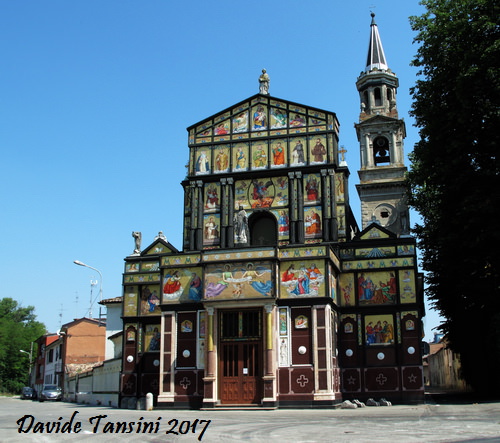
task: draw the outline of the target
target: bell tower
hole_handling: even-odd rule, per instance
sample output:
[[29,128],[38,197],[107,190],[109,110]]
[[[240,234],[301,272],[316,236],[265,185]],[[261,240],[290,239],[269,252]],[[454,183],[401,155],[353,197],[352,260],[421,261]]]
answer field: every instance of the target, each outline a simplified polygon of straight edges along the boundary
[[360,147],[360,159],[361,167],[358,172],[360,180],[357,189],[361,202],[362,220],[362,229],[374,222],[379,224],[400,236],[409,234],[409,215],[404,178],[406,170],[404,164],[403,141],[406,135],[405,122],[398,117],[396,96],[399,83],[397,76],[388,66],[375,18],[375,14],[371,13],[372,19],[370,30],[370,36],[366,66],[356,81],[360,99],[360,109],[359,122],[355,126]]

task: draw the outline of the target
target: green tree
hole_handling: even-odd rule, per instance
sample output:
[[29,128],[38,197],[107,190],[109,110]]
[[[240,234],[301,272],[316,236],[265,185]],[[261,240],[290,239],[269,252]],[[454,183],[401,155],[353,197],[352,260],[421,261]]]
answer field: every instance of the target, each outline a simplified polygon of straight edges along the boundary
[[413,65],[419,68],[418,79],[411,91],[414,100],[412,110],[421,137],[410,156],[411,167],[407,178],[411,192],[410,203],[421,214],[423,222],[414,229],[423,254],[422,264],[425,269],[428,295],[445,320],[439,329],[446,334],[452,349],[460,354],[463,377],[479,392],[500,394],[500,292],[499,288],[500,212],[500,166],[499,162],[500,130],[500,7],[498,0],[423,0],[426,11],[422,16],[410,18],[412,29],[417,32],[415,42],[419,45]]
[[16,301],[11,298],[4,298],[0,300],[0,392],[19,393],[22,387],[28,383],[29,361],[29,357],[25,354],[20,352],[20,350],[30,351],[31,343],[46,332],[45,326],[36,320],[33,306],[23,307]]

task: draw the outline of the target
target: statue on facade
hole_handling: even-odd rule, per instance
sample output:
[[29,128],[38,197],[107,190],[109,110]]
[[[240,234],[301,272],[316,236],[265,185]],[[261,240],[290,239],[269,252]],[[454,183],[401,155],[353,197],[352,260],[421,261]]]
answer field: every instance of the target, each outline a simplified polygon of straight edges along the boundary
[[141,232],[135,231],[132,232],[132,237],[134,238],[135,242],[135,248],[133,254],[134,255],[140,255],[141,251],[141,244],[142,236]]
[[164,235],[162,231],[159,231],[158,235],[155,237],[155,241],[159,239],[166,241],[167,241],[167,239],[165,235]]
[[240,244],[247,244],[249,240],[248,216],[246,212],[242,206],[240,205],[238,213],[236,213],[234,217],[235,233],[235,243]]
[[259,78],[259,93],[268,95],[269,93],[270,76],[266,73],[266,69],[262,69],[262,74]]

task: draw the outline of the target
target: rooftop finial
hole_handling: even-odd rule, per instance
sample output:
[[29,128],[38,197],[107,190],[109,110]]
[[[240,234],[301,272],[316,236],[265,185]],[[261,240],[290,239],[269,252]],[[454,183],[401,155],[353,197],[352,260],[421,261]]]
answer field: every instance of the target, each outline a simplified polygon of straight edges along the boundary
[[375,21],[375,14],[376,13],[372,12],[371,13],[372,20],[371,25],[375,25],[376,24]]
[[269,93],[269,88],[270,78],[268,74],[266,73],[266,69],[262,69],[262,73],[260,77],[259,78],[259,93],[262,94],[268,95]]

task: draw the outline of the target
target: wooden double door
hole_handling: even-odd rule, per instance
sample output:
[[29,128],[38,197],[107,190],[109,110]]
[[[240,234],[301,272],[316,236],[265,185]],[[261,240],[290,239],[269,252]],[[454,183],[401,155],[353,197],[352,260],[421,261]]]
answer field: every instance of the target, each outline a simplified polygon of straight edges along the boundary
[[262,398],[262,356],[261,311],[242,310],[222,312],[220,320],[219,367],[219,390],[221,404],[259,404]]

